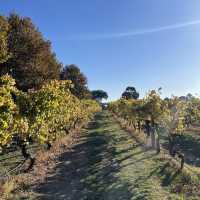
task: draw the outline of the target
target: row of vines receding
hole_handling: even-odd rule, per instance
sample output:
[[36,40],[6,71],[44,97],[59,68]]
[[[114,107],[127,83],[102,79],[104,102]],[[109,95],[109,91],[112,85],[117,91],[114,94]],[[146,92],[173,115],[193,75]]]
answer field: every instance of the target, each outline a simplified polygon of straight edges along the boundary
[[27,146],[32,143],[36,143],[46,145],[49,149],[58,137],[62,137],[67,134],[73,129],[88,121],[92,117],[94,113],[100,110],[100,106],[96,101],[88,99],[79,99],[70,92],[70,88],[73,86],[70,81],[53,80],[43,85],[41,89],[37,90],[32,90],[28,92],[23,92],[17,89],[15,85],[15,80],[8,75],[0,77],[0,147],[1,153],[3,153],[14,144],[21,149],[21,152],[26,161],[28,158],[31,162],[29,168],[31,168],[34,163],[34,159],[27,150]]
[[60,63],[52,49],[51,42],[43,37],[43,35],[33,23],[31,19],[27,17],[22,17],[15,13],[12,13],[8,16],[0,16],[0,150],[1,162],[10,153],[13,153],[12,157],[20,151],[23,156],[23,162],[30,160],[28,169],[32,167],[35,161],[34,157],[28,149],[32,146],[36,145],[50,149],[56,139],[65,135],[88,121],[92,117],[94,113],[100,110],[99,103],[92,98],[92,94],[87,85],[87,77],[80,71],[79,67],[73,64],[64,66]]
[[180,158],[181,164],[181,170],[184,166],[184,160],[185,162],[184,154],[180,150],[177,144],[176,145],[177,138],[181,137],[184,133],[184,132],[191,124],[200,120],[200,98],[193,97],[186,99],[182,99],[174,96],[169,98],[162,99],[159,91],[152,90],[142,99],[128,99],[122,98],[119,100],[109,103],[108,108],[116,116],[122,120],[128,127],[132,127],[136,131],[145,135],[146,138],[150,138],[152,148],[156,149],[158,154],[161,149],[161,141],[160,143],[161,134],[163,131],[166,133],[168,140],[167,150],[171,156]]

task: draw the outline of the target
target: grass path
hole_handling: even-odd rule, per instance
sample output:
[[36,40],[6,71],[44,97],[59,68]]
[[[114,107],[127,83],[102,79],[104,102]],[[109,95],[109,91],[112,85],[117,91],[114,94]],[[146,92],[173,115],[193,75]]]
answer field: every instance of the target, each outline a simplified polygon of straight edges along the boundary
[[43,196],[37,199],[76,200],[130,200],[156,200],[179,199],[176,195],[171,194],[168,190],[169,177],[162,175],[163,163],[161,164],[156,160],[156,156],[154,152],[150,150],[147,150],[135,141],[133,137],[121,129],[120,127],[107,112],[103,112],[98,115],[85,132],[80,138],[79,143],[75,144],[71,150],[71,151],[65,153],[60,157],[59,162],[56,166],[55,170],[49,175],[46,182],[38,186],[36,191]]

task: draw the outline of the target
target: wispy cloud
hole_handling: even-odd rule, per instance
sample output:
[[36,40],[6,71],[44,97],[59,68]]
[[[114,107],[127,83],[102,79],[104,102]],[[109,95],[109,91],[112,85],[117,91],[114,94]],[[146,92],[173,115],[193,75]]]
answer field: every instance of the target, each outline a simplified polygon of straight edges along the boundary
[[181,23],[164,26],[162,26],[154,28],[137,30],[129,31],[128,32],[114,33],[91,34],[83,35],[76,35],[72,37],[69,37],[68,40],[96,40],[111,39],[120,38],[137,36],[141,35],[145,35],[147,34],[160,32],[170,30],[179,29],[195,25],[199,25],[200,24],[200,20],[196,20],[192,21]]

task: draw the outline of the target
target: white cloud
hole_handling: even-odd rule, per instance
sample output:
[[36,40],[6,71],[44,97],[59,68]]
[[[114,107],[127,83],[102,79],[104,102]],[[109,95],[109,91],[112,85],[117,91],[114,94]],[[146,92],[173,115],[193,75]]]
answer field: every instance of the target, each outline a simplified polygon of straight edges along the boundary
[[200,20],[195,20],[193,21],[192,21],[176,24],[164,26],[162,26],[154,28],[147,29],[135,30],[127,32],[115,33],[101,34],[97,34],[79,35],[72,37],[68,38],[68,40],[96,40],[107,39],[111,39],[120,38],[137,36],[142,35],[153,33],[157,33],[158,32],[170,30],[179,29],[195,25],[199,25],[200,24]]

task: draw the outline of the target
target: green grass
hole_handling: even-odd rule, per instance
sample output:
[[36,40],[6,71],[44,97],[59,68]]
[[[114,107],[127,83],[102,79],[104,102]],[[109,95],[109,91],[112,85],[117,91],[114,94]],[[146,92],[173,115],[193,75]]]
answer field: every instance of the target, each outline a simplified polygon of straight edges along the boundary
[[[170,194],[169,188],[162,186],[162,181],[160,178],[162,166],[163,163],[158,163],[156,155],[154,151],[147,150],[142,146],[137,143],[131,135],[122,130],[119,126],[111,117],[107,117],[107,112],[104,120],[107,119],[110,141],[109,139],[108,145],[112,150],[111,152],[112,162],[115,163],[116,169],[115,177],[118,178],[108,188],[104,188],[104,192],[105,199],[131,199],[135,200],[144,199],[152,200],[161,199],[178,199],[177,195]],[[106,134],[105,128],[100,130]]]
[[191,174],[186,175],[177,170],[170,165],[168,160],[162,159],[160,155],[156,155],[154,151],[147,149],[136,141],[132,135],[121,129],[119,125],[108,112],[104,111],[96,116],[95,120],[91,123],[80,139],[78,143],[74,145],[71,151],[62,155],[56,168],[54,173],[48,178],[46,183],[38,186],[37,192],[43,195],[43,199],[55,199],[59,200],[63,199],[76,200],[148,200],[163,200],[200,199],[198,196],[198,191],[189,191],[199,185],[199,180],[192,180]]

